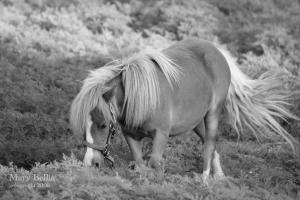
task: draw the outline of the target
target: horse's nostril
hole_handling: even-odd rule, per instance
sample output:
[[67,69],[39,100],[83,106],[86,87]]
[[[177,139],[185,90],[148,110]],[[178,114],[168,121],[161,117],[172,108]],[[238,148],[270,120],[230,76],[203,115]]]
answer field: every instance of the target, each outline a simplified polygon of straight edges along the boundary
[[92,162],[92,166],[98,168],[100,168],[101,164],[101,160],[99,159],[93,159]]

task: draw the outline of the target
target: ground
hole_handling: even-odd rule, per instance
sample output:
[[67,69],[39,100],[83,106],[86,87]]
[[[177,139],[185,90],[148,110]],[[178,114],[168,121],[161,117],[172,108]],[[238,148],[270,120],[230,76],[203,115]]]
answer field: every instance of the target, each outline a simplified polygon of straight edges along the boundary
[[[99,170],[84,167],[81,162],[83,151],[80,138],[75,137],[69,127],[68,116],[71,102],[80,89],[81,81],[86,77],[88,70],[100,67],[113,58],[126,55],[149,46],[159,49],[164,48],[179,40],[186,38],[201,38],[225,45],[236,58],[243,71],[254,78],[267,71],[281,73],[283,87],[293,95],[290,101],[293,113],[300,116],[299,90],[300,84],[300,2],[295,0],[282,1],[278,0],[230,0],[223,2],[215,0],[168,1],[92,0],[87,1],[69,0],[5,0],[0,2],[0,174],[0,199],[277,199],[300,199],[300,162],[299,155],[293,155],[290,146],[279,138],[262,138],[258,141],[246,129],[240,138],[229,126],[222,123],[220,128],[221,136],[218,142],[218,147],[226,178],[221,180],[210,179],[208,185],[203,184],[201,177],[202,165],[202,145],[198,137],[194,134],[171,138],[164,155],[164,172],[160,173],[150,170],[135,171],[127,168],[131,159],[128,147],[121,135],[114,142],[112,151],[116,161],[116,169],[112,170],[108,167],[104,167]],[[299,141],[300,122],[288,120],[281,125]],[[15,175],[29,175],[30,180],[14,180]],[[149,148],[149,144],[145,143],[145,153]],[[48,179],[41,180],[45,174]]]

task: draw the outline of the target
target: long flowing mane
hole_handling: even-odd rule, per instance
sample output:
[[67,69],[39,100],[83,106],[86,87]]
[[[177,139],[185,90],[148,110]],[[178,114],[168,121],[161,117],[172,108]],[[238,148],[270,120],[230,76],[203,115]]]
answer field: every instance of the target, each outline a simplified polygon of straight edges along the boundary
[[103,94],[112,88],[107,88],[106,83],[117,77],[120,73],[122,77],[122,83],[124,87],[125,96],[122,111],[125,115],[126,126],[133,127],[137,127],[153,114],[160,104],[160,87],[157,74],[159,68],[165,76],[171,88],[179,84],[180,74],[181,74],[180,67],[176,65],[173,61],[161,52],[153,50],[148,50],[124,59],[118,59],[113,61],[98,69],[90,71],[89,76],[85,79],[81,90],[72,103],[70,118],[71,125],[75,132],[83,133],[86,127],[86,122],[91,111],[95,108],[97,108],[102,111],[104,116],[107,121],[111,120],[110,118],[109,107],[107,103],[103,98]]
[[123,107],[123,112],[125,108],[126,118],[126,125],[128,126],[135,127],[141,124],[146,118],[150,117],[157,108],[160,102],[160,88],[158,79],[157,74],[157,69],[156,64],[158,66],[165,76],[171,88],[179,84],[180,72],[180,68],[172,60],[162,53],[152,50],[148,50],[147,52],[135,55],[125,62],[125,69],[122,76],[123,80],[123,84],[125,89],[125,99]]

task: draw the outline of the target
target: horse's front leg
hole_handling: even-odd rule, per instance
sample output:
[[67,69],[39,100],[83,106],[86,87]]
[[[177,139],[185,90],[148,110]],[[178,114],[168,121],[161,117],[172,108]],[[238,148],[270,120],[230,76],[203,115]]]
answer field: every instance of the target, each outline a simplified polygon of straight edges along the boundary
[[169,135],[169,131],[157,130],[156,131],[153,141],[152,151],[148,164],[151,168],[153,168],[157,170],[161,170],[162,168],[161,164],[163,153],[165,149],[165,147],[168,141]]
[[135,162],[135,166],[142,167],[144,166],[143,156],[142,149],[142,142],[141,140],[137,140],[128,135],[124,134],[124,136],[127,142],[132,154],[133,158]]

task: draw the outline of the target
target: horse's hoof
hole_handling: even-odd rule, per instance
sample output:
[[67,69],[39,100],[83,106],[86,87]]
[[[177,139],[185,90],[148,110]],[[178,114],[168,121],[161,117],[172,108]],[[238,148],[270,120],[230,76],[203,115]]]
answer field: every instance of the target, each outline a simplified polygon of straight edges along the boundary
[[204,173],[202,175],[202,180],[205,185],[208,185],[209,181],[209,174],[205,173]]
[[158,159],[150,158],[148,162],[148,167],[149,167],[155,170],[156,171],[163,171],[163,166],[162,162],[161,162],[157,160]]
[[128,169],[133,170],[137,169],[136,168],[136,163],[132,161],[131,161],[128,166]]
[[138,162],[136,161],[131,161],[128,166],[128,169],[131,170],[137,171],[138,170],[142,168],[145,168],[146,167],[144,163],[143,162],[143,161]]
[[224,174],[225,173],[215,173],[213,177],[214,177],[215,180],[221,180],[225,178],[226,178]]

